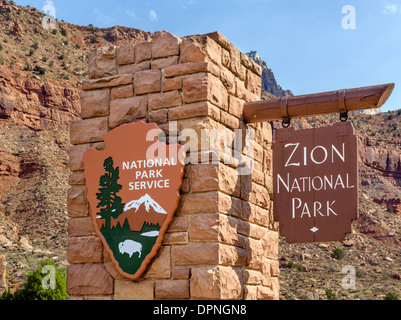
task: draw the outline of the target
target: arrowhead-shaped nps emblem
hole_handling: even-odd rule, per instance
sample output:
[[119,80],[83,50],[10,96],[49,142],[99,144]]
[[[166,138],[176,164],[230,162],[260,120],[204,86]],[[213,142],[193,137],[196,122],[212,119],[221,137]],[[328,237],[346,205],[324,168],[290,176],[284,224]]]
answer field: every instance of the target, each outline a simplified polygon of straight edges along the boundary
[[85,173],[87,189],[87,196],[95,229],[103,243],[118,271],[126,277],[135,280],[141,276],[157,253],[161,245],[166,232],[178,206],[180,196],[179,192],[182,184],[185,154],[184,148],[179,145],[168,145],[159,141],[159,137],[164,132],[154,124],[148,124],[143,121],[133,124],[124,125],[104,135],[105,147],[104,151],[98,151],[93,148],[89,149],[84,155]]

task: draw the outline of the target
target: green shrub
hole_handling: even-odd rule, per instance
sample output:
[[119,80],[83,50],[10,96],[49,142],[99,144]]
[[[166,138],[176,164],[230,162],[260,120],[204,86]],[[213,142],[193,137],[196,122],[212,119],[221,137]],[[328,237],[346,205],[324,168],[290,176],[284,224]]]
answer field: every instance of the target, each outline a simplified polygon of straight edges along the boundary
[[13,293],[12,295],[11,291],[9,287],[8,290],[3,293],[0,297],[0,301],[8,301],[13,299]]
[[296,264],[292,261],[291,261],[287,263],[287,268],[295,269],[301,272],[304,272],[305,271],[305,267],[301,265]]
[[98,39],[99,38],[95,35],[92,35],[90,38],[91,43],[94,43],[92,44],[97,43]]
[[392,293],[387,293],[387,294],[384,299],[385,300],[399,300],[398,296]]
[[[68,296],[66,289],[66,273],[65,269],[57,269],[55,265],[49,260],[44,260],[34,272],[29,273],[28,277],[21,290],[16,292],[12,295],[10,291],[5,292],[0,298],[0,300],[65,300]],[[46,266],[50,266],[55,271],[54,288],[51,287],[51,282],[47,278],[51,276],[51,272],[42,269]]]
[[61,34],[64,36],[67,36],[67,30],[65,28],[61,27],[60,30],[61,30]]
[[333,291],[329,289],[330,290],[326,290],[326,295],[329,301],[330,300],[337,300],[337,296],[336,295]]
[[392,206],[388,206],[387,208],[387,212],[392,213],[390,214],[394,214],[394,210]]
[[36,66],[35,69],[35,71],[39,73],[40,75],[44,75],[46,73],[46,69],[42,67],[38,66]]
[[337,249],[334,249],[331,255],[331,257],[336,259],[341,260],[344,258],[345,254],[343,250],[339,248],[335,248]]

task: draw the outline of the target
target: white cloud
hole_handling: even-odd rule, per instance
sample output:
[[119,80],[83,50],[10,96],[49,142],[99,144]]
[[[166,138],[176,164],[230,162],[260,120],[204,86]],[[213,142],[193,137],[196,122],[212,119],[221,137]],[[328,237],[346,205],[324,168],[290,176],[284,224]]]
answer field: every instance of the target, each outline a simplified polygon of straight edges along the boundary
[[185,10],[186,9],[191,6],[195,4],[196,3],[195,0],[186,0],[182,6]]
[[110,17],[102,13],[98,8],[94,8],[94,13],[96,17],[96,19],[100,27],[109,27],[112,23],[113,19]]
[[127,9],[126,12],[126,14],[130,17],[134,19],[137,19],[137,17],[134,11],[130,9]]
[[149,15],[149,19],[152,23],[153,22],[158,20],[158,16],[156,12],[157,11],[151,10],[150,9]]
[[390,3],[386,1],[383,1],[383,6],[382,13],[386,15],[393,15],[400,11],[399,5],[395,3]]

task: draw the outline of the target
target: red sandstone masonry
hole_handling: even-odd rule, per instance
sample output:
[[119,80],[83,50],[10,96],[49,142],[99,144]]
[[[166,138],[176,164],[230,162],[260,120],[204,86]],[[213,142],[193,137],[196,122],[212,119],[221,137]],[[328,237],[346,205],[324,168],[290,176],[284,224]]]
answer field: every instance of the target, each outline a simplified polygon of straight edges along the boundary
[[[69,232],[67,289],[71,299],[161,300],[166,299],[278,299],[279,289],[278,237],[277,226],[272,217],[271,143],[272,139],[270,124],[256,124],[248,126],[242,121],[243,102],[259,100],[261,89],[261,68],[218,32],[181,38],[164,31],[155,33],[153,41],[125,46],[93,49],[89,61],[89,80],[83,81],[81,99],[83,120],[71,125],[70,176],[71,187],[68,193]],[[250,176],[239,176],[236,171],[238,160],[226,165],[224,159],[227,155],[221,153],[218,164],[190,164],[186,166],[179,207],[167,233],[160,251],[141,279],[132,282],[118,273],[95,233],[89,213],[84,176],[83,153],[90,147],[104,149],[103,134],[123,124],[135,122],[141,120],[156,123],[169,134],[168,121],[177,121],[178,132],[192,127],[199,135],[202,129],[228,130],[233,137],[235,129],[255,128],[255,171]],[[210,160],[215,154],[209,150],[211,141],[204,141],[207,148],[202,149],[200,140],[196,152],[192,156],[198,160]],[[245,157],[246,145],[242,151]]]
[[80,94],[81,102],[81,115],[82,119],[107,116],[109,115],[110,92],[107,88],[106,90],[83,92]]

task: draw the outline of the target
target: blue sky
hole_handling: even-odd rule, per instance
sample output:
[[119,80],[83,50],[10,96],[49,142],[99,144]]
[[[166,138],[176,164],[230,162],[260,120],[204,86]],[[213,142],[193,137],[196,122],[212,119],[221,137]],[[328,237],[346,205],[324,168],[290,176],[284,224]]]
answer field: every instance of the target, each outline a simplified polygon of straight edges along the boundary
[[[132,27],[151,32],[166,30],[180,37],[193,34],[202,34],[214,31],[219,31],[243,52],[257,50],[261,58],[265,60],[274,73],[279,84],[285,89],[290,89],[297,95],[395,82],[397,86],[382,111],[401,109],[401,0],[241,0],[113,0],[68,0],[15,0],[18,5],[29,5],[41,9],[48,3],[52,3],[56,10],[56,17],[60,20],[80,25],[92,24],[98,27],[108,27],[116,25]],[[350,11],[341,11],[348,5],[355,9],[355,15]]]

